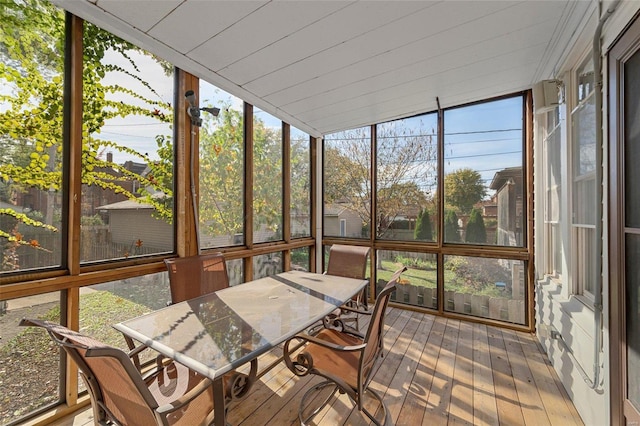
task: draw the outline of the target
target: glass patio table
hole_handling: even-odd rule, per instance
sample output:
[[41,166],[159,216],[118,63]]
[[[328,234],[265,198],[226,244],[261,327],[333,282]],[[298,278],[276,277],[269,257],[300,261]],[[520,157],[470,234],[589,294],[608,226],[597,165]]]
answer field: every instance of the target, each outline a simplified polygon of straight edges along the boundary
[[215,425],[226,425],[224,389],[222,378],[224,374],[254,359],[318,321],[357,294],[367,285],[368,281],[299,271],[290,271],[231,287],[190,300],[175,304],[130,320],[115,324],[114,328],[133,339],[211,379],[213,383]]

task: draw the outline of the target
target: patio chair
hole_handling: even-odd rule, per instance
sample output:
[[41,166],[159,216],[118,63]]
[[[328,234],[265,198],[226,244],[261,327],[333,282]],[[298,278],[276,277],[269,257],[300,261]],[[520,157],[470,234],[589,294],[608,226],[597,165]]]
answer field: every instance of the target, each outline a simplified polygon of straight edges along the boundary
[[131,354],[105,344],[55,323],[32,319],[22,319],[20,326],[35,326],[44,328],[55,343],[62,347],[77,365],[89,393],[93,410],[95,425],[117,424],[122,425],[186,425],[211,424],[214,420],[214,412],[211,380],[175,362],[159,361],[155,368],[143,376],[130,359]]
[[171,296],[171,303],[178,303],[182,301],[191,299],[229,287],[229,282],[227,272],[225,259],[222,253],[214,253],[212,254],[203,254],[191,256],[165,259],[165,263],[167,267],[169,276]]
[[[329,258],[325,274],[365,280],[367,263],[370,250],[369,247],[334,244],[330,247]],[[345,304],[324,318],[322,324],[313,325],[310,329],[310,334],[315,334],[323,327],[336,327],[338,322],[347,323],[355,323],[355,329],[359,329],[359,315],[369,315],[367,300],[367,291],[366,287],[361,292],[352,298]]]
[[[172,303],[177,303],[188,300],[229,287],[229,283],[225,259],[223,253],[212,253],[184,257],[164,259],[168,270]],[[234,370],[225,375],[225,390],[227,403],[236,400],[242,399],[249,391],[256,379],[257,371],[257,360],[253,359],[250,364],[249,374],[242,373]],[[130,349],[133,349],[133,341],[125,336]]]
[[[376,361],[382,357],[384,322],[386,310],[391,293],[395,290],[397,281],[406,268],[404,267],[395,272],[390,280],[378,296],[372,312],[372,318],[364,335],[351,328],[341,329],[327,328],[320,330],[316,336],[301,333],[286,342],[284,349],[284,359],[288,368],[297,376],[318,375],[327,379],[308,390],[302,398],[299,410],[299,419],[303,425],[310,421],[330,400],[336,392],[346,393],[359,410],[365,414],[377,425],[389,423],[388,411],[381,396],[369,387],[375,371]],[[364,405],[364,394],[370,395],[379,402],[383,420],[382,424]],[[327,387],[334,387],[326,398],[320,398],[321,403],[312,409],[311,405],[316,405],[314,397]],[[302,342],[306,344],[293,360],[288,347],[295,341],[294,345]]]

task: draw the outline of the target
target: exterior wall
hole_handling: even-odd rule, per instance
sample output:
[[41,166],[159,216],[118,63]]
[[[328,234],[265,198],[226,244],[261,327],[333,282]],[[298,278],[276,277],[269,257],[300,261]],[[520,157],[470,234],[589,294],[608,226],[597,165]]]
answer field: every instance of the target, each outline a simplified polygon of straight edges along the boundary
[[358,238],[362,238],[362,222],[359,216],[354,212],[347,209],[343,209],[338,216],[324,216],[324,235],[331,236],[340,236],[340,221],[344,218],[346,221],[346,233],[345,237]]
[[150,209],[128,210],[112,210],[110,213],[110,220],[109,227],[111,234],[111,239],[113,243],[124,244],[132,244],[135,248],[135,242],[139,239],[143,242],[144,246],[157,248],[160,251],[165,250],[169,251],[173,250],[173,230],[172,226],[163,220],[152,217]]
[[[591,389],[586,380],[594,380],[594,347],[597,334],[595,329],[593,309],[576,294],[577,283],[573,282],[571,275],[571,245],[570,170],[564,170],[563,182],[569,183],[561,188],[564,192],[560,205],[565,220],[561,222],[561,235],[563,249],[562,276],[560,280],[544,275],[544,260],[550,248],[545,246],[544,233],[544,177],[543,144],[544,130],[540,122],[541,116],[536,116],[534,125],[535,145],[534,151],[536,200],[535,235],[537,281],[535,293],[537,335],[559,377],[586,425],[607,425],[610,421],[611,411],[610,402],[611,386],[620,386],[610,381],[609,347],[609,311],[616,308],[609,305],[609,285],[607,212],[608,186],[607,153],[608,149],[607,132],[607,62],[606,53],[608,48],[640,8],[640,2],[621,2],[604,27],[602,36],[604,96],[603,101],[604,166],[603,269],[603,330],[599,380],[597,390]],[[585,18],[583,30],[567,48],[566,56],[559,61],[557,74],[552,76],[542,76],[541,80],[547,78],[563,79],[567,91],[571,82],[570,71],[578,66],[586,53],[590,52],[598,17],[595,1],[592,13]],[[552,338],[551,331],[560,333],[562,340]],[[570,150],[562,155],[570,156]],[[571,124],[567,123],[566,127],[570,130]],[[571,113],[567,107],[567,117]],[[566,133],[563,138],[570,138]],[[604,7],[611,2],[606,1]]]

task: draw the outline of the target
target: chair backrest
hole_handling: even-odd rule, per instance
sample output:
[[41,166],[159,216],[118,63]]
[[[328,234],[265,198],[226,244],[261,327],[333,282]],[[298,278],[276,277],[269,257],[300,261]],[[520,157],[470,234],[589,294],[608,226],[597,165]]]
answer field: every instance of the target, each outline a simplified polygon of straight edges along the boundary
[[229,283],[224,256],[220,253],[207,254],[166,259],[165,263],[168,269],[170,284],[172,303],[178,303],[182,301],[191,299],[229,287]]
[[370,373],[383,346],[383,340],[384,322],[388,304],[391,294],[396,288],[397,282],[400,276],[408,268],[402,267],[396,271],[381,292],[377,296],[375,305],[373,309],[369,325],[364,340],[366,346],[360,360],[360,379],[363,386],[368,382]]
[[[127,354],[121,350],[102,343],[90,337],[78,333],[58,324],[47,321],[24,319],[20,322],[20,326],[36,326],[44,328],[49,334],[53,341],[62,347],[78,366],[94,402],[98,404],[101,409],[109,413],[109,418],[117,421],[121,424],[157,424],[157,418],[154,411],[159,405],[145,384],[140,374]],[[96,419],[101,422],[106,419]]]
[[369,247],[334,244],[330,247],[329,257],[326,274],[358,279],[364,279],[366,275],[367,260],[370,251]]

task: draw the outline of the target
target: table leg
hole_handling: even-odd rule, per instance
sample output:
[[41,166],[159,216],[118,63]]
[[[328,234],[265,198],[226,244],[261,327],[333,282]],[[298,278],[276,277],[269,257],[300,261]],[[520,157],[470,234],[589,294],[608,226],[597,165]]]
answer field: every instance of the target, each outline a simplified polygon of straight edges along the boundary
[[225,396],[223,379],[224,378],[220,377],[213,381],[213,389],[214,411],[215,415],[214,422],[215,426],[226,426],[226,417]]

